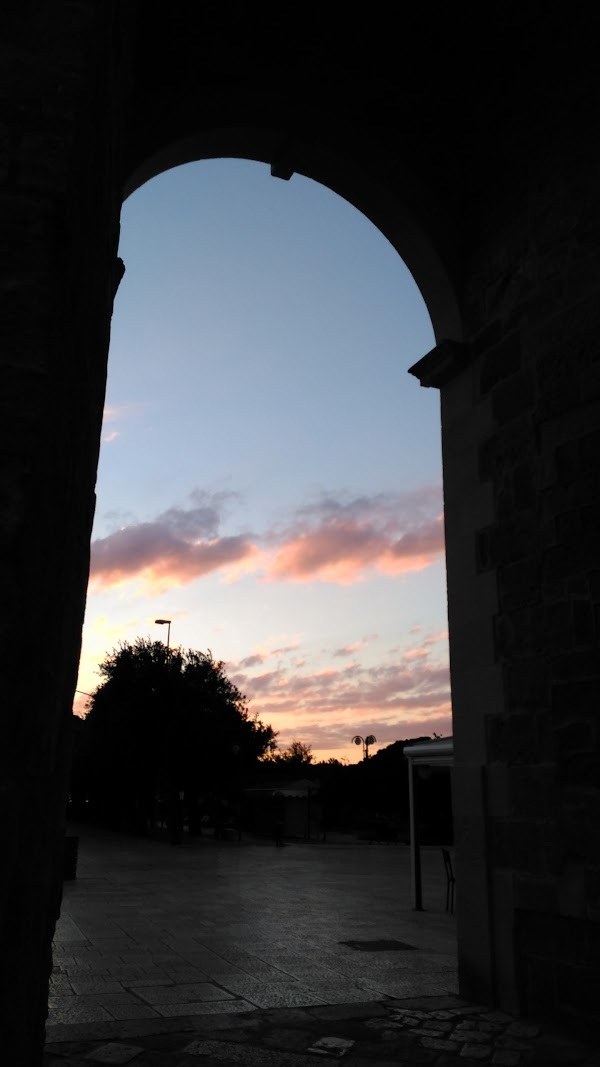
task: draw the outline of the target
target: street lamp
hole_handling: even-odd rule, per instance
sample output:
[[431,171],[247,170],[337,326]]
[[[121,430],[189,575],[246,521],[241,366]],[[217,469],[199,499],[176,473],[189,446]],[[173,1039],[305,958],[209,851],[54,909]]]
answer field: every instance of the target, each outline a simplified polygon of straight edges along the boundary
[[170,635],[171,619],[156,619],[155,624],[168,626],[167,646],[167,651],[169,651],[170,645]]
[[362,743],[363,747],[363,758],[364,760],[368,759],[369,752],[368,751],[370,745],[376,742],[376,737],[370,733],[364,738],[360,735],[355,735],[352,739],[353,742],[358,745]]

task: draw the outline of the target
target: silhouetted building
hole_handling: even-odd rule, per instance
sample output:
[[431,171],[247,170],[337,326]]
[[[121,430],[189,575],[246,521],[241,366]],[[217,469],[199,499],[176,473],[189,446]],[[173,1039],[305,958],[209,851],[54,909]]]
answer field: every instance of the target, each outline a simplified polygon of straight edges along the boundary
[[323,831],[323,810],[319,795],[319,782],[314,779],[300,779],[289,781],[271,781],[257,784],[244,790],[243,797],[244,827],[254,833],[275,836],[277,829],[280,837],[310,840],[319,840]]

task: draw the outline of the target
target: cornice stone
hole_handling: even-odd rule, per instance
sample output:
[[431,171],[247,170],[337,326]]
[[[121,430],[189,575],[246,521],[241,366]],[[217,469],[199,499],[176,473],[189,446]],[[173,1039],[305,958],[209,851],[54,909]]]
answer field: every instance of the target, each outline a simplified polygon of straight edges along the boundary
[[471,350],[465,343],[452,340],[445,340],[440,343],[409,369],[409,373],[413,374],[420,382],[421,386],[426,387],[442,388],[453,378],[461,372],[471,361]]

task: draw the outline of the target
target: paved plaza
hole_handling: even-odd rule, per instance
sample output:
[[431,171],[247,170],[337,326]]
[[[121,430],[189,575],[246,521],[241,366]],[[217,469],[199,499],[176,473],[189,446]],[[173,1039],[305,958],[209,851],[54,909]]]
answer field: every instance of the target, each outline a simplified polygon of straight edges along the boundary
[[[216,841],[211,837],[185,838],[182,846],[79,828],[77,880],[65,882],[61,916],[56,933],[49,1024],[56,1025],[103,1020],[185,1016],[210,1012],[342,1003],[358,1000],[457,993],[455,921],[445,910],[446,879],[440,849],[424,849],[423,878],[426,910],[418,913],[411,909],[409,850],[404,845],[293,843],[277,849],[269,840]],[[396,941],[407,947],[368,951],[348,946],[347,942]]]
[[[457,989],[455,918],[446,909],[446,877],[440,848],[423,849],[423,912],[412,910],[409,848],[353,840],[289,844],[280,849],[263,839],[221,840],[185,837],[182,845],[107,833],[86,827],[68,827],[80,839],[76,881],[65,881],[62,907],[55,938],[45,1062],[56,1067],[95,1062],[174,1065],[251,1064],[260,1067],[302,1067],[320,1057],[342,1059],[349,1066],[465,1063],[467,1058],[487,1060],[500,1067],[519,1067],[526,1062],[599,1065],[586,1046],[556,1036],[549,1045],[542,1028],[461,1000]],[[552,1048],[559,1048],[560,1059],[551,1059]]]

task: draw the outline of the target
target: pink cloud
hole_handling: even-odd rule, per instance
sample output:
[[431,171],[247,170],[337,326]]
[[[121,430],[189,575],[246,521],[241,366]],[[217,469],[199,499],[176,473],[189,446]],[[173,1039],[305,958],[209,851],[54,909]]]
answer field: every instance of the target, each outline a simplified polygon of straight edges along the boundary
[[219,570],[232,582],[245,574],[256,573],[271,581],[299,582],[320,581],[344,584],[362,580],[371,571],[395,575],[422,570],[444,554],[444,532],[440,489],[428,487],[406,493],[344,499],[329,495],[299,510],[293,523],[282,530],[267,530],[260,538],[245,532],[225,536],[220,531],[226,506],[236,494],[193,491],[189,507],[172,507],[151,521],[137,522],[133,518],[113,532],[92,542],[91,581],[94,586],[108,587],[132,580],[141,580],[154,589],[187,584]]
[[227,494],[209,494],[196,491],[191,496],[191,506],[187,508],[170,508],[152,521],[139,523],[131,522],[105,537],[94,540],[91,547],[90,582],[97,587],[113,586],[132,579],[141,579],[153,588],[186,584],[206,574],[249,560],[260,554],[248,535],[220,536],[218,531]]
[[445,630],[424,639],[424,645],[432,645],[441,642],[447,641],[450,633],[446,630]]
[[298,642],[279,647],[274,649],[268,653],[271,657],[286,655],[291,652],[295,652],[298,648]]
[[289,675],[281,671],[264,673],[257,676],[241,673],[235,679],[237,685],[246,693],[252,708],[263,721],[272,722],[277,730],[282,716],[293,714],[295,723],[308,718],[323,721],[341,714],[348,723],[369,714],[379,718],[398,717],[415,722],[419,719],[450,715],[450,690],[449,669],[447,663],[431,664],[421,658],[406,664],[386,664],[365,668],[353,663],[349,668],[320,670],[312,673],[299,670]]
[[261,654],[254,654],[242,659],[239,663],[239,667],[246,669],[262,664],[267,657]]
[[143,578],[152,588],[186,584],[202,576],[243,560],[251,559],[258,549],[244,536],[194,541],[182,540],[158,523],[147,523],[123,529],[105,538],[94,541],[92,546],[91,581],[95,586],[112,586],[133,578]]
[[266,568],[266,577],[271,580],[302,582],[318,580],[348,584],[361,579],[369,569],[392,575],[422,570],[443,554],[445,549],[443,516],[440,512],[442,494],[437,488],[426,487],[407,493],[354,498],[346,501],[327,496],[320,501],[299,511],[296,523],[284,531]]
[[355,655],[357,653],[373,641],[377,639],[378,635],[376,634],[370,634],[365,637],[350,644],[341,647],[335,650],[333,653],[334,658],[341,658]]
[[[346,719],[316,719],[306,719],[302,724],[285,722],[279,731],[277,740],[280,748],[284,748],[295,738],[299,737],[312,745],[313,752],[318,760],[332,755],[353,762],[361,759],[363,753],[352,744],[351,738],[359,727],[350,726]],[[399,716],[387,719],[374,715],[364,720],[360,727],[360,734],[373,733],[378,740],[370,750],[373,754],[379,749],[399,740],[413,739],[419,736],[431,736],[435,733],[446,737],[451,735],[452,731],[451,715],[449,710],[427,714],[419,718],[403,717]]]
[[247,669],[260,665],[269,659],[283,657],[298,649],[298,642],[280,647],[267,651],[261,651],[250,655],[239,661],[238,668]]

